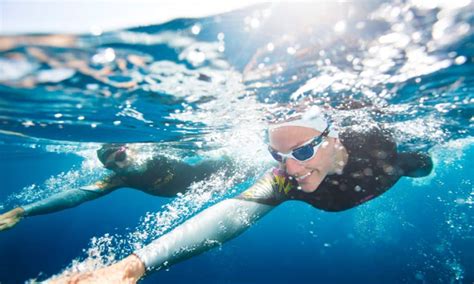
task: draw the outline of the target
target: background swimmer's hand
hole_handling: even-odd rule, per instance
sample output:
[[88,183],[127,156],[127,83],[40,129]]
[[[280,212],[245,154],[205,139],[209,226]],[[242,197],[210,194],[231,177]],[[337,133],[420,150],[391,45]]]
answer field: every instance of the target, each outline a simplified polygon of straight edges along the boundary
[[144,265],[137,256],[131,255],[126,258],[113,265],[91,272],[69,275],[64,276],[48,281],[49,284],[66,284],[64,283],[73,284],[87,283],[108,284],[125,284],[136,283],[144,275],[145,271]]
[[25,212],[23,208],[18,207],[5,213],[0,215],[0,231],[8,230],[9,229],[15,226],[23,217]]

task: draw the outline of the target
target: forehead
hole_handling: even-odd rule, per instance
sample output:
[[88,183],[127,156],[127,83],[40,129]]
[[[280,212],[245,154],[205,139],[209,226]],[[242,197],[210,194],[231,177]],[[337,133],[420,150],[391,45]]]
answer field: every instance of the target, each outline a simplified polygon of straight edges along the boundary
[[276,150],[283,152],[286,152],[294,148],[299,146],[310,139],[316,136],[321,134],[321,132],[311,128],[296,126],[283,126],[269,130],[269,136],[270,146]]

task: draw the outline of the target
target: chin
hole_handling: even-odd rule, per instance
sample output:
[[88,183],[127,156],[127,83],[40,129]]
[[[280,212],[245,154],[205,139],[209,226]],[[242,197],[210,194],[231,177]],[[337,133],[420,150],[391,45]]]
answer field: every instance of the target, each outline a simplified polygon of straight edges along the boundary
[[314,176],[311,176],[307,178],[308,179],[303,182],[299,183],[299,185],[301,188],[301,190],[307,193],[311,193],[317,190],[322,181],[322,179],[317,175],[316,174],[318,173],[313,173]]
[[299,187],[300,185],[302,191],[308,193],[310,193],[316,191],[318,187],[318,185],[310,184],[299,184]]

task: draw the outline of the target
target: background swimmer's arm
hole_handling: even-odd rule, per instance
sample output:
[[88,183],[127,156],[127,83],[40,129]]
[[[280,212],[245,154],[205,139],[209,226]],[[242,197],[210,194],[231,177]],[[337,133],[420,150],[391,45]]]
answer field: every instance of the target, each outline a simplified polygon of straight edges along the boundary
[[45,214],[60,211],[69,208],[77,206],[87,201],[93,200],[109,193],[123,185],[123,182],[117,177],[114,176],[98,182],[92,185],[77,189],[73,189],[60,192],[45,199],[13,209],[3,214],[0,214],[0,231],[2,231],[10,229],[19,223],[23,217]]
[[121,179],[113,175],[112,177],[99,181],[92,185],[81,188],[63,191],[47,198],[33,203],[22,206],[21,207],[24,211],[23,216],[31,216],[51,213],[74,207],[86,202],[101,197],[124,185]]

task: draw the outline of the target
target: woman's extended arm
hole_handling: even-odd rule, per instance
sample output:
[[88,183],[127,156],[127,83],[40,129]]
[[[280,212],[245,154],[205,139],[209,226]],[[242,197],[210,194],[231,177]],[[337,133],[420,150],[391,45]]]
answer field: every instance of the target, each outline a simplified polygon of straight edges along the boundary
[[205,210],[168,233],[128,257],[113,265],[93,272],[56,279],[52,283],[135,283],[144,276],[146,272],[160,269],[181,261],[203,252],[237,236],[274,207],[256,202],[236,199],[227,199]]
[[239,235],[272,209],[276,206],[252,200],[258,195],[259,200],[263,200],[264,195],[271,197],[272,191],[272,183],[265,177],[237,198],[228,199],[208,208],[168,233],[114,265],[89,273],[73,276],[69,278],[63,278],[57,279],[58,283],[88,283],[96,281],[98,283],[108,283],[107,281],[118,283],[135,283],[148,271],[158,270],[184,260],[218,245]]
[[169,233],[163,236],[135,253],[144,264],[147,270],[158,270],[162,268],[184,260],[192,256],[203,252],[237,236],[250,226],[261,217],[271,210],[273,206],[266,205],[251,201],[232,199],[227,199],[205,210],[201,213],[187,221]]

